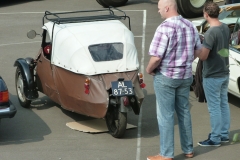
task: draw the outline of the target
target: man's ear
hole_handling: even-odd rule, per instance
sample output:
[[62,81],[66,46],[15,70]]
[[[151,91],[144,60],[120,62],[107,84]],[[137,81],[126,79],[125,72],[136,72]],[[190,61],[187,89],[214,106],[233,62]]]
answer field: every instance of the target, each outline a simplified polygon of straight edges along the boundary
[[166,13],[169,9],[169,7],[165,7],[165,11]]
[[208,18],[210,16],[205,12],[203,12],[203,14],[204,18]]

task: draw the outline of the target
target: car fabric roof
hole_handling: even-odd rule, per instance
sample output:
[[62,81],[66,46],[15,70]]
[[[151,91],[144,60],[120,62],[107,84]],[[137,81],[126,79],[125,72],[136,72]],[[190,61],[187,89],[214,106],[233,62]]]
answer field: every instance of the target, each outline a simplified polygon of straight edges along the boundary
[[[53,25],[52,21],[44,24],[43,29],[46,29],[48,31],[50,38],[52,42],[52,50],[51,63],[55,65],[66,69],[79,74],[92,75],[106,73],[122,72],[127,71],[137,70],[139,67],[137,52],[134,42],[134,37],[132,32],[121,22],[117,20],[113,20],[109,21],[103,21],[87,22],[79,23],[57,24]],[[89,45],[97,44],[101,44],[103,43],[123,43],[124,48],[123,51],[123,58],[119,60],[110,61],[96,62],[92,59],[91,55],[88,49]],[[53,39],[52,36],[52,31],[54,27]]]

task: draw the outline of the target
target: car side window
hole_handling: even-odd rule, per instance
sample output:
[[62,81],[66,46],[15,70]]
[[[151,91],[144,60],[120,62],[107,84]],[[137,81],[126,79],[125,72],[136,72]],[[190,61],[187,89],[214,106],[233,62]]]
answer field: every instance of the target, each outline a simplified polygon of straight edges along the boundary
[[50,36],[48,32],[46,32],[46,36],[45,41],[47,43],[51,43],[51,41]]
[[233,47],[239,49],[240,47],[240,18],[238,18],[236,22],[235,26],[231,35],[231,42],[230,42]]
[[52,45],[51,39],[49,34],[46,29],[45,31],[44,29],[43,34],[43,42],[42,43],[44,44],[42,44],[44,56],[49,60],[51,59],[51,55]]

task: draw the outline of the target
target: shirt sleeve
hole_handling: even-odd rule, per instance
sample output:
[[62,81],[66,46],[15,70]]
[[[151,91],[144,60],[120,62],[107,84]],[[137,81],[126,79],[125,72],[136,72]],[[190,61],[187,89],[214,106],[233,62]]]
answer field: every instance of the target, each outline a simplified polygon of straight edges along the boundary
[[206,48],[208,48],[208,49],[212,50],[214,44],[214,40],[212,36],[208,33],[208,32],[204,34],[203,46]]
[[166,51],[168,44],[169,39],[167,35],[165,33],[164,35],[163,28],[160,26],[159,26],[156,31],[154,35],[153,39],[150,45],[149,51],[149,55],[155,56],[161,58],[163,57]]

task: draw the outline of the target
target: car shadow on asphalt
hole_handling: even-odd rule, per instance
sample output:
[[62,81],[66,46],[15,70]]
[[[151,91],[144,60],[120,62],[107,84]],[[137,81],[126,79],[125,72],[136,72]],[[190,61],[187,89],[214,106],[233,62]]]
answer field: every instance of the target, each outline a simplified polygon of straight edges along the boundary
[[[156,115],[155,108],[155,94],[153,95],[147,95],[147,93],[145,93],[145,97],[142,106],[142,111],[141,128],[142,136],[140,137],[154,137],[159,135]],[[34,109],[40,110],[44,110],[48,109],[52,107],[57,107],[61,109],[62,113],[69,117],[75,121],[82,121],[95,119],[97,118],[90,117],[66,110],[63,108],[58,104],[52,101],[51,99],[44,95],[39,98],[31,103],[31,108]],[[124,136],[120,139],[133,139],[138,138],[138,128],[133,128],[131,129],[127,129]],[[138,126],[139,120],[139,115],[135,115],[133,111],[129,111],[127,115],[127,123],[131,124],[132,125]],[[95,135],[100,134],[106,134],[106,132],[102,133],[94,133]],[[109,133],[107,132],[107,134],[111,134]]]
[[[147,95],[146,90],[144,90],[145,94],[145,97],[142,106],[142,111],[141,128],[142,136],[140,137],[154,137],[159,135],[158,129],[157,118],[156,119],[155,104],[156,100],[155,99],[155,94],[151,95]],[[75,121],[82,121],[95,119],[97,118],[90,117],[66,110],[63,108],[58,104],[54,102],[48,97],[44,95],[39,97],[41,97],[31,103],[31,108],[39,110],[44,110],[48,109],[52,107],[57,107],[61,109],[62,113],[69,117]],[[127,129],[124,135],[125,136],[120,139],[133,139],[138,138],[138,128],[130,128],[132,129]],[[139,115],[135,115],[133,111],[129,111],[127,115],[127,123],[131,124],[132,125],[138,126],[139,120]],[[90,133],[95,135],[100,134],[106,134],[106,132],[102,132],[104,133]],[[177,121],[175,121],[176,123],[177,125]],[[111,134],[109,133],[107,132],[107,134]]]
[[63,113],[67,116],[72,118],[73,120],[78,121],[88,120],[95,119],[95,118],[79,114],[75,112],[70,111],[63,108],[57,103],[56,103],[53,101],[47,96],[42,94],[41,98],[39,98],[35,100],[31,103],[31,108],[33,108],[39,110],[44,110],[48,109],[52,107],[56,107],[60,109],[62,112]]
[[44,140],[44,136],[48,135],[52,132],[51,131],[47,124],[35,113],[30,109],[25,108],[21,107],[19,103],[16,95],[10,95],[10,99],[13,105],[17,108],[17,112],[15,116],[14,117],[9,119],[7,118],[2,119],[0,127],[0,145],[19,144],[25,143],[36,142]]

